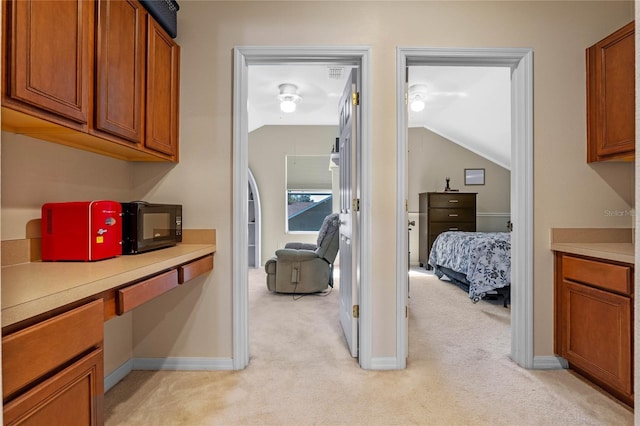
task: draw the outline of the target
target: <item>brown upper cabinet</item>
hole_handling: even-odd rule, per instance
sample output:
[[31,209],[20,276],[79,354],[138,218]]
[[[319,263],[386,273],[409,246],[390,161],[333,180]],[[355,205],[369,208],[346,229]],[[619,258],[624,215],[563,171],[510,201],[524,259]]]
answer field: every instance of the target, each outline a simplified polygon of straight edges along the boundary
[[2,129],[129,161],[178,161],[179,67],[180,48],[136,0],[111,1],[107,0],[67,0],[61,1],[3,0],[4,20],[3,44],[6,52],[3,57],[5,73],[2,84]]
[[146,14],[138,3],[131,1],[99,1],[98,21],[96,45],[96,112],[95,129],[123,138],[137,144],[141,144],[143,133],[142,125],[145,69]]
[[147,62],[148,66],[146,84],[147,91],[146,114],[146,126],[145,145],[148,149],[152,149],[168,155],[177,155],[178,131],[178,111],[179,99],[178,95],[179,71],[179,48],[154,19],[149,15],[149,21],[147,35]]
[[94,3],[81,1],[56,2],[28,1],[4,2],[5,29],[5,73],[3,84],[3,104],[43,118],[59,117],[59,121],[77,129],[86,129],[90,112],[89,106],[91,99],[90,89],[92,76],[93,52],[92,46],[94,27]]
[[635,157],[635,43],[634,38],[635,22],[631,22],[586,50],[587,88],[587,162],[591,162],[615,160],[620,161],[633,161]]

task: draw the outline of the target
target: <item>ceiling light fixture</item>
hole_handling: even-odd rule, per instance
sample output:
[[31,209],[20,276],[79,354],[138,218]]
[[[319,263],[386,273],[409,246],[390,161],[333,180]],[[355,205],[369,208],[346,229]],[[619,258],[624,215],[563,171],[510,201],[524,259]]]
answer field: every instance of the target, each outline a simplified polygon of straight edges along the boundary
[[288,113],[293,113],[296,109],[296,104],[303,99],[297,94],[297,86],[293,84],[279,84],[280,95],[279,93],[278,98],[280,101],[280,108],[283,112]]
[[409,92],[409,102],[411,110],[415,112],[421,112],[425,107],[425,102],[427,99],[427,87],[423,85],[410,85]]

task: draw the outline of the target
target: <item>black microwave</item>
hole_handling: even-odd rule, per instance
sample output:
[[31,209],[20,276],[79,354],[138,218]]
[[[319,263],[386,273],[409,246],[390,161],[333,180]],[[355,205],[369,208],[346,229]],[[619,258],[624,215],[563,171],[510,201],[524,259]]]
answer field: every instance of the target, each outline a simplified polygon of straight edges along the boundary
[[136,254],[167,247],[171,247],[182,241],[182,206],[173,204],[153,204],[142,201],[134,201],[136,202],[121,203],[122,207],[122,254]]

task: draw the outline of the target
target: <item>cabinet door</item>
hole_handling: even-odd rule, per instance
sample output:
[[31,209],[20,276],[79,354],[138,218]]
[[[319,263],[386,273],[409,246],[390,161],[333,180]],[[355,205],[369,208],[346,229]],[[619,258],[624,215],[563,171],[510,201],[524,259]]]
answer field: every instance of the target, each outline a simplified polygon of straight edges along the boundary
[[179,47],[150,16],[148,22],[147,51],[147,89],[145,143],[146,147],[170,156],[176,162],[178,158],[178,124],[179,102]]
[[10,81],[6,94],[11,98],[83,124],[88,120],[90,97],[90,81],[92,77],[92,49],[94,21],[94,2],[85,0],[55,1],[19,0],[10,3],[11,33],[9,42],[11,58]]
[[144,100],[145,50],[145,23],[146,13],[136,1],[111,1],[99,0],[96,61],[96,97],[95,101],[96,117],[94,127],[99,130],[104,131],[136,143],[142,143],[142,123]]
[[3,411],[4,424],[9,425],[19,424],[30,425],[55,425],[74,426],[99,425],[103,424],[103,396],[104,392],[103,371],[103,349],[97,349],[78,361],[14,400],[4,404]]
[[587,50],[587,87],[588,91],[587,102],[588,132],[588,162],[629,157],[630,160],[635,150],[635,58],[634,21]]
[[632,393],[631,352],[631,299],[626,297],[564,280],[562,297],[564,304],[564,357],[576,367],[582,369],[597,379],[627,394]]

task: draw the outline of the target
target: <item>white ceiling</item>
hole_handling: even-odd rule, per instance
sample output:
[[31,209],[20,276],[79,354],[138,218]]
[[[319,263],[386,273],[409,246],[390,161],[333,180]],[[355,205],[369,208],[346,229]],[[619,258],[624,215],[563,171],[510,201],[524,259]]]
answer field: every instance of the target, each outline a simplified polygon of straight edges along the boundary
[[[426,86],[428,95],[425,108],[420,112],[409,111],[409,127],[424,127],[510,170],[510,70],[506,67],[461,67],[439,66],[412,66],[409,70],[409,86],[420,84]],[[249,132],[265,125],[338,125],[338,102],[350,70],[348,67],[342,67],[341,78],[330,78],[330,67],[326,65],[256,65],[249,66],[248,108],[249,114]],[[295,84],[302,99],[293,113],[280,112],[278,97],[279,91],[278,86],[284,83]]]
[[[249,132],[265,125],[338,125],[338,103],[351,68],[344,66],[311,65],[253,65],[248,67],[248,92]],[[298,87],[297,93],[302,99],[297,105],[296,111],[292,113],[280,112],[278,96],[280,92],[278,86],[285,83],[293,84]],[[330,70],[341,73],[340,78],[330,78]]]

